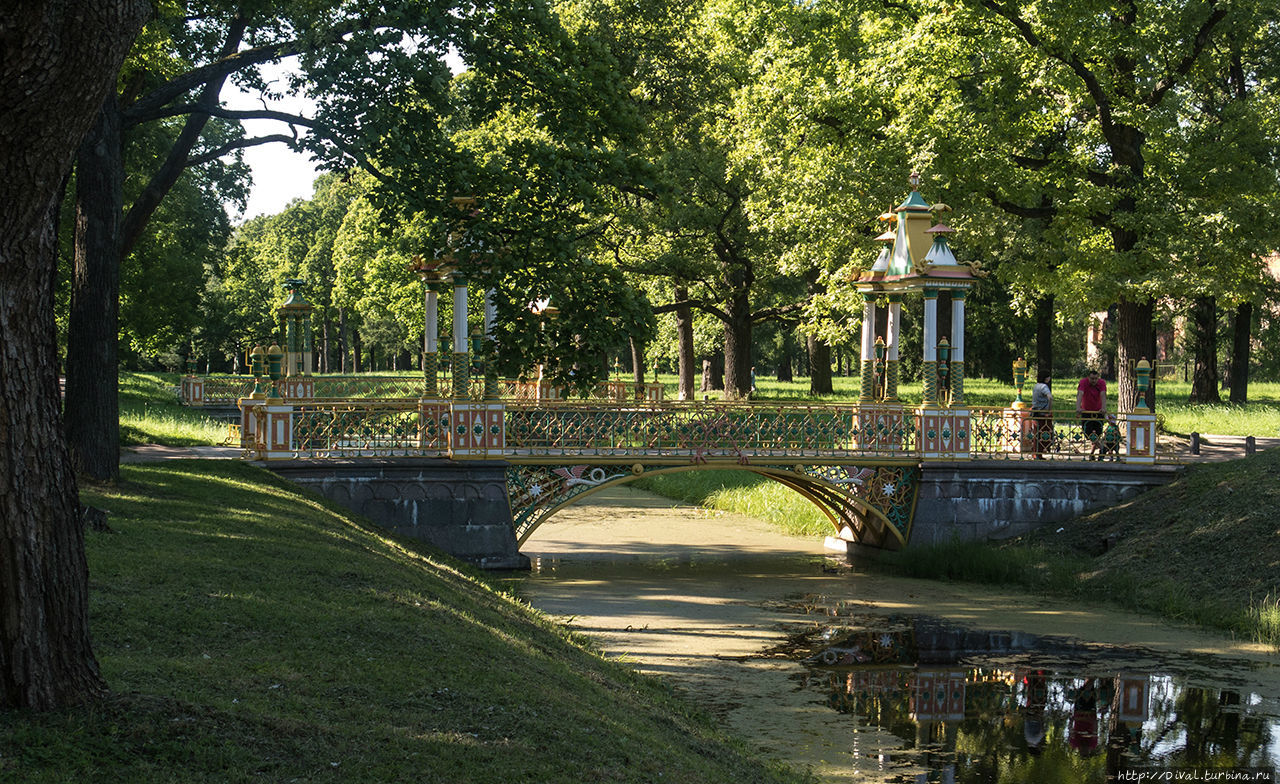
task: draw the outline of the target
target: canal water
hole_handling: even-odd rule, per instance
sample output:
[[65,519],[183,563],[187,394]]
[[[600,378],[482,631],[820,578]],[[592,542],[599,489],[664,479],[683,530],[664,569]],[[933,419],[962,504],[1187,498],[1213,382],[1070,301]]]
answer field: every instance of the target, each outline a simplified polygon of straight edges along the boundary
[[513,589],[536,607],[594,638],[602,651],[646,672],[669,678],[728,727],[770,756],[813,771],[822,782],[1103,782],[1109,771],[1143,768],[1149,773],[1181,772],[1184,780],[1213,780],[1195,769],[1274,768],[1280,751],[1280,659],[1258,646],[1175,627],[1151,618],[973,586],[886,577],[827,558],[818,540],[788,537],[751,518],[709,512],[622,487],[601,493],[563,511],[533,534],[523,549],[535,562],[532,573],[514,581]]

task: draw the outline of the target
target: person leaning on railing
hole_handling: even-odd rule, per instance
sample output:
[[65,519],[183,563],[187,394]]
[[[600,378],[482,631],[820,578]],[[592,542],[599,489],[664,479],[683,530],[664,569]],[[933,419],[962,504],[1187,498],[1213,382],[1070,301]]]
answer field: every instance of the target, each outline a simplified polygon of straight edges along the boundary
[[1042,372],[1033,388],[1031,404],[1033,427],[1032,433],[1034,454],[1037,459],[1044,459],[1043,452],[1052,449],[1053,433],[1052,397],[1050,382],[1051,374],[1047,372]]
[[1092,367],[1078,385],[1077,403],[1076,408],[1082,422],[1083,434],[1090,444],[1089,460],[1097,460],[1106,408],[1106,381],[1100,378],[1099,370]]

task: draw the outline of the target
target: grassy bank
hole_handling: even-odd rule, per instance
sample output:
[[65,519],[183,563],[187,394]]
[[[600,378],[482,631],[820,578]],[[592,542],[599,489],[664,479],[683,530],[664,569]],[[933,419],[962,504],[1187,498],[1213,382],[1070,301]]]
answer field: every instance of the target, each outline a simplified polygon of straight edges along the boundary
[[[1157,614],[1170,620],[1195,624],[1280,647],[1280,450],[1269,450],[1247,460],[1189,466],[1176,481],[1128,502],[1006,543],[958,542],[882,554],[872,567],[906,576],[1000,584]],[[645,478],[644,487],[671,497],[780,522],[782,529],[797,534],[830,534],[830,526],[804,498],[769,481],[741,471],[702,471]]]
[[790,782],[800,778],[753,758],[663,684],[595,655],[584,642],[445,558],[391,539],[265,472],[236,463],[178,461],[125,467],[118,488],[84,492],[84,501],[109,510],[112,533],[88,533],[92,632],[98,657],[113,694],[98,705],[46,714],[0,713],[0,780],[31,782],[297,781],[388,782]]
[[674,499],[722,511],[746,515],[768,522],[786,533],[798,536],[830,534],[834,532],[828,518],[814,505],[783,485],[747,471],[710,469],[665,474],[647,475],[630,483],[635,487]]
[[182,378],[176,374],[148,373],[121,373],[119,381],[120,432],[122,444],[162,444],[172,446],[188,446],[217,444],[223,442],[228,433],[227,424],[212,419],[199,409],[180,405],[175,390]]

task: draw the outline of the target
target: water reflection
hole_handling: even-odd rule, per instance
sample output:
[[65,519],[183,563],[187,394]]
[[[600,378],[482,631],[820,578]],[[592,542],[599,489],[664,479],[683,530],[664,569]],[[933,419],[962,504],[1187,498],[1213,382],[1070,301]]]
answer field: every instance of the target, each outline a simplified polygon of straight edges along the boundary
[[[1165,663],[1154,669],[1134,669],[1134,652],[1020,633],[977,631],[932,618],[866,615],[835,618],[789,638],[784,651],[805,664],[799,679],[802,688],[819,691],[832,709],[853,718],[852,780],[899,782],[1101,782],[1115,780],[1117,772],[1132,767],[1274,767],[1278,695],[1266,695],[1181,672]],[[814,614],[813,605],[800,602],[797,611]]]

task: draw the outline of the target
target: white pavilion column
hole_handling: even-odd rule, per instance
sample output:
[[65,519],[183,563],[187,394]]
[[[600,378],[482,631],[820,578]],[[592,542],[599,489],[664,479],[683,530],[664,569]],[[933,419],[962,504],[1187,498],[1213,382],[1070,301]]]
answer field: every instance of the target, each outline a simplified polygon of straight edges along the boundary
[[898,385],[900,376],[899,355],[899,345],[901,330],[901,295],[890,294],[889,299],[886,342],[886,377],[885,400],[890,401],[898,401]]
[[452,395],[454,399],[464,399],[469,397],[469,360],[467,334],[468,310],[468,295],[465,277],[455,273],[453,280],[453,342]]
[[957,289],[952,291],[951,300],[952,311],[950,381],[951,403],[952,407],[963,406],[965,326],[965,289]]
[[871,292],[863,292],[864,302],[861,348],[860,400],[866,402],[873,400],[875,396],[875,325],[876,315],[875,294]]
[[494,290],[490,289],[485,292],[484,303],[484,322],[483,333],[486,339],[491,339],[493,325],[496,319],[496,306],[494,303]]
[[937,289],[925,288],[923,292],[924,300],[924,327],[923,332],[922,405],[930,406],[937,404],[937,342],[938,338],[937,319]]
[[435,282],[427,282],[424,286],[424,342],[423,346],[424,398],[435,398],[439,396],[438,370],[438,294]]

